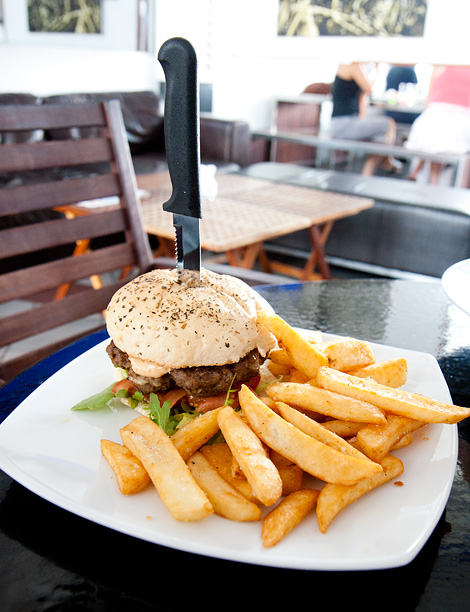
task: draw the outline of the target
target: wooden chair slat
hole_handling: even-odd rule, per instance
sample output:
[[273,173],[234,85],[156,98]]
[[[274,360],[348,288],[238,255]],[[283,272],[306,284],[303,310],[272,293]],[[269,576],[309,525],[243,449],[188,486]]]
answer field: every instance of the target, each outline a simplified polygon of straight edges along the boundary
[[[149,247],[148,238],[146,233],[142,210],[138,196],[138,190],[135,173],[129,169],[134,169],[129,147],[126,138],[117,138],[113,140],[114,151],[118,165],[126,170],[121,173],[122,185],[124,196],[124,204],[128,217],[131,232],[134,238],[137,254],[137,259],[142,272],[147,270],[153,265],[153,259]],[[109,104],[105,106],[105,112],[112,134],[125,133],[125,127],[122,114],[118,105]]]
[[78,257],[73,256],[39,265],[14,271],[0,276],[0,303],[15,299],[25,299],[35,294],[57,288],[63,284],[76,282],[94,275],[98,275],[115,270],[123,269],[133,265],[135,258],[134,248],[129,244],[123,243],[86,253]]
[[[24,107],[0,107],[0,131],[65,128],[57,137],[71,139],[25,144],[0,143],[0,172],[9,172],[24,183],[0,190],[0,269],[4,265],[4,273],[0,278],[0,303],[28,300],[29,309],[9,315],[3,309],[0,320],[0,347],[8,345],[97,313],[101,326],[104,322],[101,315],[115,291],[129,279],[129,274],[139,274],[151,269],[153,261],[147,234],[144,227],[136,181],[119,102],[115,100],[109,102],[70,106]],[[0,380],[9,380],[23,369],[58,348],[60,343],[54,341],[49,347],[42,346],[9,363],[0,362]],[[105,209],[88,211],[72,206],[79,201],[105,197],[118,194],[119,202]],[[69,165],[80,178],[53,180],[58,171],[48,172],[50,168],[60,168]],[[104,138],[90,138],[90,130],[72,130],[68,127],[99,126]],[[99,176],[96,171],[96,163],[107,162],[109,169]],[[101,274],[102,288],[93,282],[84,284],[81,279],[94,279]],[[49,219],[51,211],[67,213],[65,217]],[[47,257],[43,264],[34,261],[34,252]],[[23,267],[17,263],[27,257],[27,262]],[[68,249],[63,245],[70,245],[74,252],[73,257]],[[101,247],[87,252],[96,243]],[[118,280],[112,270],[119,270]],[[56,300],[58,286],[61,298]],[[47,172],[28,172],[42,169]],[[83,336],[90,331],[86,327]]]
[[109,174],[96,175],[28,185],[21,185],[10,187],[3,187],[0,191],[0,216],[29,212],[43,209],[116,195],[120,195],[122,191],[116,175]]
[[0,172],[6,173],[16,171],[20,172],[67,166],[105,162],[110,162],[112,158],[109,142],[103,138],[91,138],[80,140],[44,141],[33,143],[23,143],[6,145],[0,148]]
[[103,111],[101,107],[95,104],[71,105],[53,105],[45,104],[43,105],[6,105],[2,108],[6,110],[0,115],[0,131],[18,131],[40,129],[54,129],[71,127],[104,126],[105,122]]
[[96,238],[121,232],[125,230],[127,226],[122,210],[118,209],[72,219],[58,219],[11,228],[3,231],[0,244],[0,259],[38,251],[44,249],[73,243],[78,240]]
[[104,310],[115,291],[127,281],[121,279],[96,290],[92,289],[85,290],[81,293],[70,294],[63,299],[41,305],[13,315],[5,319],[0,319],[0,334],[2,341],[8,344],[27,338],[67,323],[79,320],[84,317]]

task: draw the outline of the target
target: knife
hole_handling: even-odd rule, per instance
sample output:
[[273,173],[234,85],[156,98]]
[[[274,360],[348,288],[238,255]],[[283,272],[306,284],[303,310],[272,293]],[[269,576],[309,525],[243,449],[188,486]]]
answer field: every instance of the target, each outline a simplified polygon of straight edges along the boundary
[[177,37],[167,40],[161,47],[158,54],[158,59],[164,70],[166,83],[164,121],[166,155],[172,186],[172,194],[169,200],[163,204],[163,210],[173,213],[173,224],[175,228],[177,268],[200,271],[201,263],[200,231],[201,203],[199,180],[200,151],[199,136],[199,102],[197,72],[197,58],[193,46],[185,39]]

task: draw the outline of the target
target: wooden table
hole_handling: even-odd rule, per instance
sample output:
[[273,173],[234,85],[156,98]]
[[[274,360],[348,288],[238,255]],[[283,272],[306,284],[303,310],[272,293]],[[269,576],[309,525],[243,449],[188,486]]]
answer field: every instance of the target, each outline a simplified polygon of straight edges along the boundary
[[[258,259],[265,272],[277,271],[304,280],[332,278],[325,254],[325,244],[335,220],[355,214],[373,206],[373,199],[326,192],[233,174],[221,174],[217,176],[218,194],[214,201],[202,199],[201,240],[202,249],[216,253],[224,253],[231,265],[251,269]],[[171,184],[169,174],[165,173],[137,176],[138,187],[146,193],[142,200],[143,215],[146,231],[158,237],[160,242],[156,255],[174,256],[174,231],[171,214],[163,211],[162,205],[171,195]],[[304,267],[300,269],[269,260],[262,245],[265,241],[303,229],[308,230],[312,246],[310,255]]]
[[[237,184],[251,183],[250,179],[229,175],[223,175],[218,179],[219,193],[214,201],[202,199],[201,239],[201,249],[218,254],[224,253],[231,265],[251,269],[258,259],[265,272],[271,272],[271,265],[262,247],[265,240],[310,227],[310,218],[273,209],[268,214],[261,208],[250,203],[249,198],[237,198]],[[174,242],[175,233],[172,214],[164,211],[162,205],[170,197],[172,189],[169,174],[165,172],[154,174],[137,176],[138,187],[148,193],[141,198],[145,228],[148,234],[156,235],[159,240],[159,247],[155,253],[156,256],[174,256],[175,251]],[[260,181],[255,180],[253,187]]]

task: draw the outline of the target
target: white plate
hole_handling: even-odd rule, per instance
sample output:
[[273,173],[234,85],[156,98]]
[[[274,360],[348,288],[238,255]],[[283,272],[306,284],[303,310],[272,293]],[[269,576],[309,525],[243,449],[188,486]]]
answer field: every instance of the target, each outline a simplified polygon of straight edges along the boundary
[[457,263],[448,268],[444,273],[442,277],[442,285],[445,292],[451,301],[459,307],[466,313],[470,315],[470,258]]
[[[397,486],[392,482],[372,491],[339,514],[325,534],[320,534],[314,513],[274,548],[262,549],[259,523],[236,523],[214,515],[197,523],[179,523],[171,517],[152,488],[131,497],[121,496],[110,468],[100,454],[99,442],[102,437],[120,442],[119,429],[137,415],[130,410],[71,411],[70,407],[83,398],[101,390],[113,380],[113,367],[105,351],[106,341],[78,357],[55,374],[23,401],[0,426],[0,468],[31,491],[65,509],[95,522],[136,537],[176,549],[218,558],[276,567],[323,570],[356,570],[390,568],[406,564],[416,556],[432,532],[443,511],[451,489],[456,464],[458,441],[456,425],[429,425],[415,435],[416,439],[412,445],[395,453],[404,461],[405,471],[399,479],[404,486]],[[406,388],[445,401],[450,401],[449,391],[436,360],[431,355],[376,345],[372,345],[379,360],[402,356],[408,360],[410,375]]]

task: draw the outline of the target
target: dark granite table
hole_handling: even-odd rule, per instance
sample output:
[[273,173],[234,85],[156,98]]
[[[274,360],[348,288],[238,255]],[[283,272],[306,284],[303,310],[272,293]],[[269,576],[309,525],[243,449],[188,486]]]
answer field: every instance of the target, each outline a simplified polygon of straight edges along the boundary
[[[329,610],[343,610],[356,606],[362,610],[411,610],[439,612],[469,610],[470,595],[470,422],[459,423],[459,457],[454,483],[445,512],[424,548],[408,566],[385,570],[350,572],[320,572],[273,568],[214,559],[169,549],[122,534],[83,519],[40,498],[0,471],[0,609],[5,612],[31,612],[80,610],[105,612],[200,609],[207,607],[241,606],[247,610],[294,610],[298,607],[328,605]],[[437,357],[455,403],[470,406],[470,318],[448,301],[438,282],[363,280],[346,280],[264,287],[258,289],[281,316],[294,325],[357,337],[384,344],[426,352]],[[72,345],[28,371],[0,391],[0,420],[6,417],[23,398],[60,367],[104,338],[105,333],[98,333]]]

